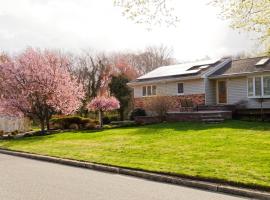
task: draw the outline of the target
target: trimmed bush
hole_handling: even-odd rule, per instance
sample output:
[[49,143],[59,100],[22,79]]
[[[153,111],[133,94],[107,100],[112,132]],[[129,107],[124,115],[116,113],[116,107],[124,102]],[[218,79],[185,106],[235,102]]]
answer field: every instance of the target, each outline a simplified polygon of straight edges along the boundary
[[146,116],[146,113],[144,109],[140,108],[137,108],[133,110],[130,115],[130,120],[134,120],[136,116]]
[[129,121],[125,120],[127,121],[113,121],[112,120],[111,125],[114,125],[118,127],[127,127],[136,125],[137,124],[133,121]]
[[63,117],[51,118],[51,128],[54,129],[93,129],[98,125],[98,121],[89,119],[90,118],[85,118],[78,116],[67,116]]
[[74,124],[70,124],[69,129],[71,129],[78,130],[79,128],[78,124],[72,123]]
[[103,120],[103,124],[109,124],[111,121],[109,117],[105,116],[104,118],[103,116],[102,122]]
[[3,136],[4,135],[4,131],[2,130],[0,130],[0,136]]
[[118,121],[119,120],[117,116],[107,116],[103,117],[103,124],[109,124],[113,121]]
[[17,135],[19,132],[20,131],[16,130],[14,132],[13,130],[10,134],[13,136]]

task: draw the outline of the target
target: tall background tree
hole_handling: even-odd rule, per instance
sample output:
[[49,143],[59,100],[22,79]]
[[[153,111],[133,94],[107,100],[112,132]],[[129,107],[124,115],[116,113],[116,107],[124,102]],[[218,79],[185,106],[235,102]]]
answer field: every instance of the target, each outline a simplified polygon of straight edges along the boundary
[[80,112],[83,115],[87,115],[88,111],[88,109],[86,109],[86,105],[88,104],[90,100],[99,95],[106,93],[108,83],[109,83],[110,78],[112,71],[111,66],[109,65],[107,57],[103,54],[96,54],[88,50],[85,50],[85,51],[74,59],[74,66],[73,71],[76,76],[78,79],[79,83],[83,85],[83,88],[85,92],[85,98],[83,99],[83,103]]
[[129,81],[129,79],[123,74],[121,74],[117,76],[112,76],[112,78],[110,84],[109,83],[110,94],[114,96],[119,100],[120,104],[120,108],[118,109],[121,121],[124,120],[124,114],[126,110],[131,102],[131,90],[127,85],[127,84]]

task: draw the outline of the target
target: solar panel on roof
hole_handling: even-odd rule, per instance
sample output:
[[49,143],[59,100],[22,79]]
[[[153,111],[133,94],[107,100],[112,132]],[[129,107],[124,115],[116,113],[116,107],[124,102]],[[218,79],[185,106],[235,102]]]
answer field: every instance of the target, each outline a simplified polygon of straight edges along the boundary
[[[156,69],[138,78],[139,79],[144,79],[153,78],[170,76],[179,75],[183,75],[194,74],[198,72],[202,69],[204,69],[208,67],[209,65],[214,64],[219,61],[219,59],[215,59],[213,60],[208,60],[190,63],[179,64],[167,66],[163,66]],[[190,69],[195,66],[200,66],[203,68]]]
[[209,65],[202,65],[204,66],[200,66],[199,69],[205,69],[209,67]]
[[254,65],[258,66],[263,65],[267,63],[270,59],[270,58],[262,58],[262,59]]

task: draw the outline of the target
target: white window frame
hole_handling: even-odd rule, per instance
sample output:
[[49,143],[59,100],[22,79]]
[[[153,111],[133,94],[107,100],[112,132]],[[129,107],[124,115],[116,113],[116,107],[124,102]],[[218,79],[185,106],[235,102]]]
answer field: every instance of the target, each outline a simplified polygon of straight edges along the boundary
[[[256,76],[257,75],[253,76],[247,77],[247,97],[250,98],[270,98],[270,95],[264,95],[264,77],[270,77],[270,75],[258,75]],[[258,76],[261,80],[261,96],[256,96],[255,93],[255,78],[258,78]],[[253,87],[253,95],[251,96],[249,96],[248,85],[248,80],[251,79],[252,79]]]
[[[184,93],[184,83],[182,82],[178,82],[177,85],[177,94],[179,95],[183,95]],[[178,84],[182,84],[183,86],[183,92],[181,93],[180,94],[178,88],[179,90],[178,85]]]
[[[142,97],[147,97],[156,96],[157,95],[157,86],[155,85],[146,85],[142,86]],[[143,95],[143,92],[144,88],[143,90],[144,86],[146,89],[146,95]],[[148,92],[148,87],[152,88],[150,89],[151,93],[149,96]],[[153,94],[153,87],[155,87],[156,89],[155,88],[156,94]]]

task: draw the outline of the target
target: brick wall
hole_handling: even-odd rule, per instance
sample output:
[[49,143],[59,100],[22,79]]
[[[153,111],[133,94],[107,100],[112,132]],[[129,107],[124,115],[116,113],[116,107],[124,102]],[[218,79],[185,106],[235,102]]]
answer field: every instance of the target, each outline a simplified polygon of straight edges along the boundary
[[[186,98],[192,99],[193,103],[197,105],[205,105],[205,94],[191,94],[193,95],[169,96],[167,97],[170,102],[170,107],[169,111],[179,111],[181,107],[181,105],[180,100]],[[146,103],[152,100],[150,99],[154,97],[141,97],[139,98],[134,98],[134,108],[142,108],[146,110],[147,110],[146,105],[148,104]]]

